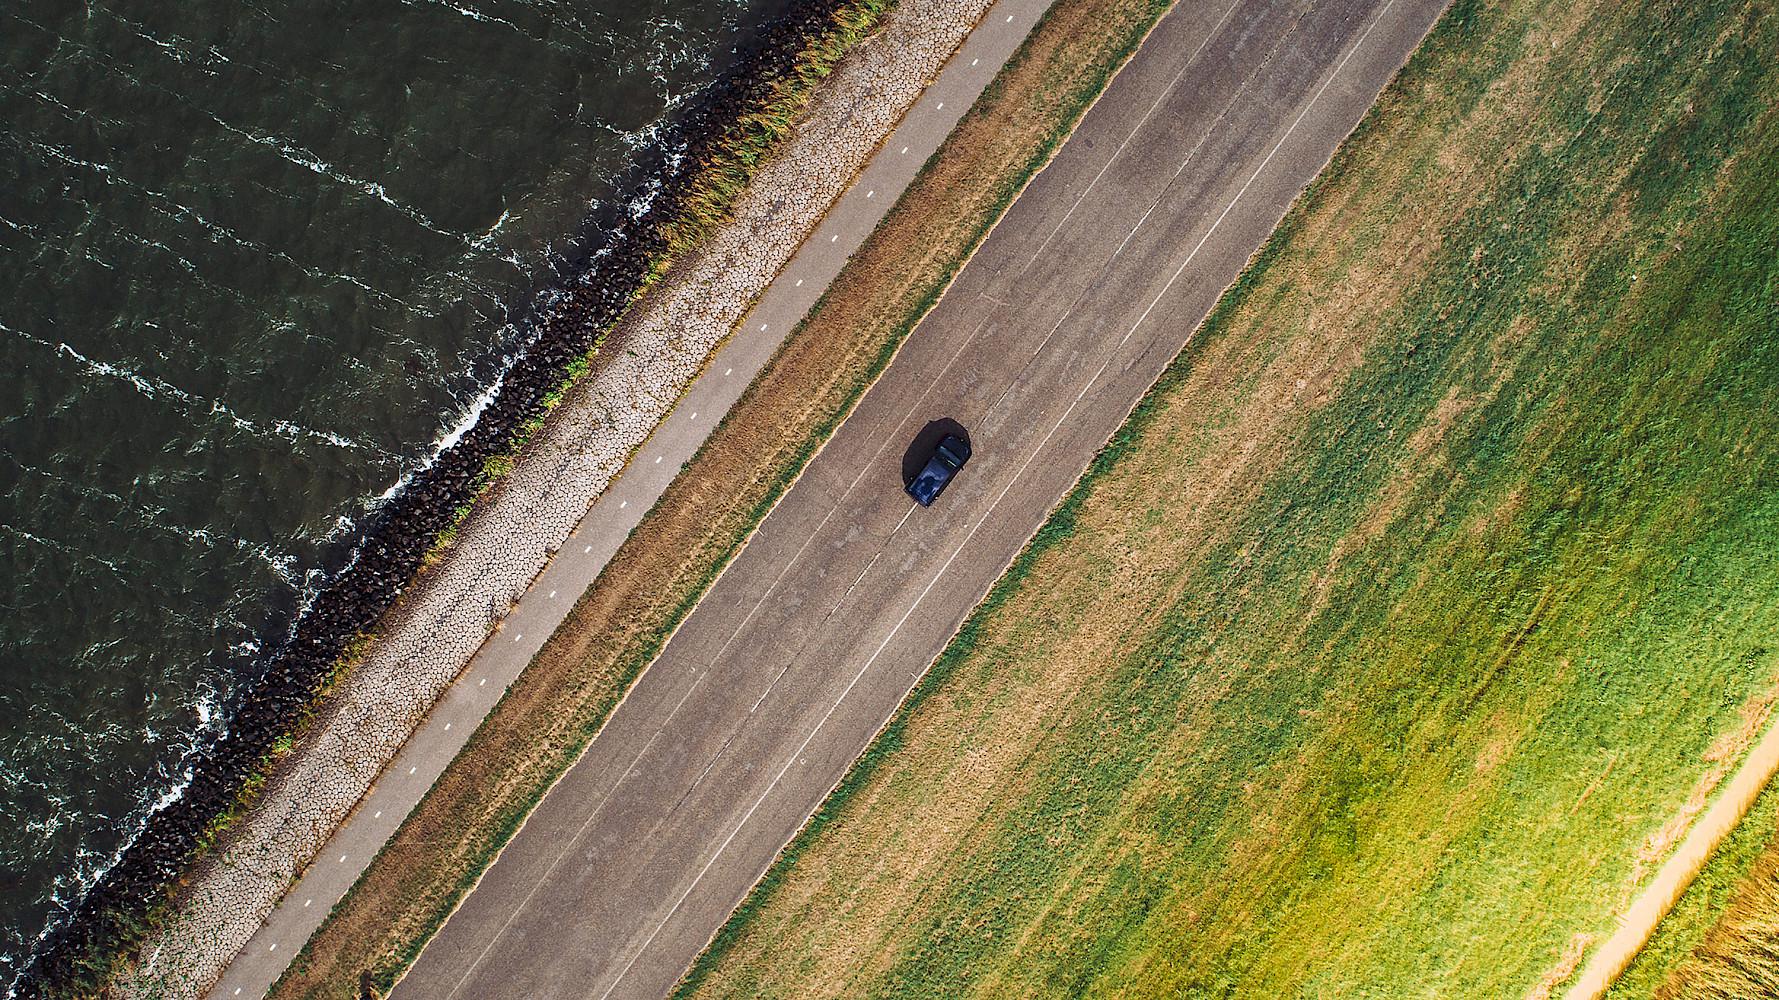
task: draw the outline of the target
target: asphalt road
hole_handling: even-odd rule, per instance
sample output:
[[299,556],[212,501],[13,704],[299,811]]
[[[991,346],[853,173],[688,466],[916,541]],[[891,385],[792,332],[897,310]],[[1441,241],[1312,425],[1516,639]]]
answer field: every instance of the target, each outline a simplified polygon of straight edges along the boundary
[[436,780],[651,507],[873,229],[1029,32],[1051,0],[1000,0],[992,5],[940,73],[925,89],[843,195],[826,212],[816,230],[758,298],[753,307],[626,468],[598,498],[504,622],[502,629],[489,637],[312,862],[213,984],[178,983],[179,997],[204,994],[213,1000],[247,1000],[263,996]]
[[[1164,20],[1053,162],[1017,202],[946,295],[620,705],[586,754],[552,791],[394,991],[400,999],[657,997],[667,993],[750,887],[853,762],[1027,539],[1153,382],[1443,10],[1443,0],[1215,1],[1183,5]],[[923,427],[947,418],[969,430],[975,458],[933,508],[917,509],[901,491],[904,452]]]

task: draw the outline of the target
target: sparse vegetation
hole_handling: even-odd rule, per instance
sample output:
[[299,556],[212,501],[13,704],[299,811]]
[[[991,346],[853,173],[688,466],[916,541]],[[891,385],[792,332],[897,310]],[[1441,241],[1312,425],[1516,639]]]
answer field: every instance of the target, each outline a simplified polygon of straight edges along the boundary
[[646,665],[823,440],[831,433],[1024,183],[1059,145],[1083,110],[1165,7],[1163,0],[1058,0],[1041,25],[778,354],[614,558],[564,624],[273,989],[274,997],[357,997],[362,989],[387,990],[553,780],[578,755],[631,679]]
[[[1459,3],[972,619],[899,715],[722,933],[682,988],[684,996],[1517,996],[1557,990],[1767,724],[1779,663],[1779,171],[1779,21],[1759,3]],[[1724,921],[1748,930],[1714,967],[1724,984],[1769,953],[1773,905],[1754,903]],[[1755,866],[1745,898],[1766,893],[1767,867]],[[1772,823],[1770,792],[1753,821]]]

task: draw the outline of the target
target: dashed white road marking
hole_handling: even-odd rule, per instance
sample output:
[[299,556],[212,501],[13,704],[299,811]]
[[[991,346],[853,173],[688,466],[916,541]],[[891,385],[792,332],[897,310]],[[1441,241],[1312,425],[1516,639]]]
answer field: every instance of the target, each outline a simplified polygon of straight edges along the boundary
[[380,818],[382,814],[382,810],[379,810],[374,813],[373,818],[374,819]]
[[662,460],[663,456],[657,455],[654,460],[654,464],[660,464]]
[[619,509],[623,509],[627,508],[628,504],[627,500],[620,502]]
[[592,551],[593,546],[589,545],[584,548],[584,554]]
[[415,774],[417,770],[417,766],[411,766],[409,771],[409,775]]
[[727,377],[731,375],[733,371],[733,367],[725,369],[724,376]]
[[478,687],[485,686],[488,678],[484,677],[479,680]]
[[801,287],[805,280],[800,278],[796,280],[795,285],[797,287]]
[[1230,5],[1187,60],[1176,75],[1101,168],[1052,231],[1039,246],[1022,271],[1028,270],[1072,217],[1075,212],[1148,121],[1162,105],[1184,77],[1195,66],[1198,57],[1218,33],[1240,2]]
[[[662,921],[662,922],[644,943],[642,947],[631,959],[620,973],[618,979],[614,981],[611,987],[607,989],[604,995],[609,997],[632,967],[637,959],[651,944],[660,931],[679,908],[684,901],[697,886],[702,879],[703,875],[707,873],[741,829],[746,825],[751,816],[764,801],[766,796],[764,794],[761,799],[755,803],[754,807],[750,809],[748,815],[744,816],[741,825],[737,827],[736,832],[731,834],[718,849],[716,854],[712,857],[711,861],[693,882],[681,899]],[[847,690],[841,694],[840,700],[835,703],[834,707],[829,710],[829,716],[825,716],[818,724],[816,728],[804,742],[804,746],[800,748],[797,754],[793,756],[791,760],[787,761],[779,773],[779,776],[774,778],[773,784],[768,787],[766,795],[770,795],[783,775],[794,762],[799,761],[806,761],[807,757],[803,755],[803,752],[820,732],[823,725],[827,723],[829,718],[838,707],[844,701],[853,686],[849,685]],[[864,669],[868,670],[871,664],[894,637],[902,626],[932,588],[942,576],[951,563],[951,559],[948,559],[946,565],[942,566],[939,572],[927,586],[927,589],[923,591],[920,597],[917,597],[915,604],[911,606],[908,613],[903,619],[884,641],[873,655],[870,662],[869,660]],[[1025,470],[1033,459],[1038,455],[1047,444],[1051,437],[1061,425],[1062,421],[1059,421],[1056,427],[1052,428],[1051,433],[1047,435],[1043,442],[1041,442],[1038,449],[1031,454],[1019,471],[1015,473],[1014,480],[1009,482],[1008,489],[1010,489],[1013,482],[1017,481],[1020,476]],[[1120,341],[1121,345],[1127,341],[1135,330],[1142,323],[1158,301],[1161,295],[1158,295],[1156,301],[1151,303],[1149,307],[1125,335],[1124,339]],[[1163,289],[1161,294],[1165,295],[1168,290],[1187,265],[1184,261],[1180,269]],[[1090,388],[1104,372],[1107,366],[1103,365],[1099,373],[1096,373],[1094,379],[1089,380],[1088,387]],[[973,527],[970,536],[966,536],[965,543],[966,545],[981,526],[983,522],[979,522],[974,529]],[[1237,193],[1236,198],[1238,201],[1246,191],[1248,189],[1248,185],[1244,185],[1242,191]],[[1077,404],[1085,396],[1087,389],[1084,389],[1081,394],[1076,397]],[[830,240],[831,244],[837,242],[838,233],[831,235]],[[1213,232],[1223,220],[1221,216],[1212,227]],[[1233,200],[1230,207],[1225,210],[1224,215],[1225,217],[1234,206],[1235,202]],[[1002,493],[996,500],[996,504],[1007,494],[1005,489]],[[1014,19],[1014,15],[1009,14],[1006,19],[1010,24]],[[1341,66],[1336,68],[1337,75],[1347,60],[1343,59]],[[865,571],[860,574],[859,581],[869,570],[870,566],[868,565]],[[1065,419],[1075,406],[1072,403],[1068,412],[1065,412]],[[1197,253],[1199,248],[1195,248],[1192,255],[1189,255],[1188,261]],[[905,155],[908,151],[909,147],[905,146],[901,150]],[[732,374],[732,368],[724,372],[725,376]],[[874,191],[867,193],[867,198],[874,197]],[[585,551],[590,553],[592,546],[587,546]],[[801,278],[796,283],[799,287],[803,283]],[[657,456],[656,461],[657,465],[661,461],[661,457]],[[482,678],[481,684],[486,684],[486,678]],[[1267,165],[1264,161],[1260,168],[1263,169]],[[1249,180],[1249,185],[1253,182],[1254,178],[1252,176]],[[937,106],[942,109],[943,105],[942,101]],[[958,552],[954,552],[952,558],[954,560]],[[1311,105],[1315,104],[1315,99],[1312,97]],[[994,509],[995,505],[991,504],[990,511]],[[1268,163],[1272,158],[1271,154],[1267,159]],[[1294,130],[1297,123],[1293,123],[1292,129]],[[1201,241],[1199,246],[1202,247],[1205,241]],[[1348,58],[1352,56],[1352,52],[1348,52]],[[1368,28],[1366,34],[1370,35],[1370,29]],[[700,675],[699,681],[703,680],[703,675]],[[1206,237],[1207,242],[1210,234],[1208,232]],[[1394,0],[1391,0],[1390,6],[1393,6]],[[1360,41],[1363,42],[1365,36],[1362,36]],[[977,60],[973,60],[972,65],[976,64]],[[1303,116],[1300,116],[1298,121],[1301,122]],[[1308,109],[1306,106],[1305,115],[1307,115]],[[1226,20],[1228,16],[1227,12],[1224,16]],[[1356,42],[1354,49],[1357,49],[1358,45]],[[1325,82],[1323,89],[1326,89],[1327,85]],[[855,579],[854,586],[859,582]],[[1334,77],[1331,74],[1330,83]],[[1279,151],[1276,147],[1273,153]],[[1258,176],[1259,170],[1257,170],[1255,176]],[[856,676],[853,684],[857,683]],[[1319,90],[1317,96],[1320,96],[1321,92]],[[1110,358],[1106,363],[1110,365]],[[960,545],[959,551],[964,547]],[[1280,146],[1284,143],[1281,139]],[[692,692],[687,692],[688,697]],[[409,773],[414,773],[412,768]],[[765,327],[763,324],[762,328],[764,331]],[[862,669],[860,676],[864,673]],[[1291,133],[1288,130],[1287,136]],[[1078,198],[1077,205],[1080,203]],[[1212,33],[1215,34],[1215,28]],[[1156,103],[1159,105],[1160,101]]]
[[[964,538],[941,566],[794,753],[782,765],[767,786],[627,962],[599,999],[608,1000],[640,957],[644,954],[763,804],[770,797],[790,768],[804,759],[806,751],[873,664],[917,610],[1002,501],[1109,368],[1117,355],[1110,354],[1007,482]],[[1389,0],[1349,49],[1275,145],[1153,299],[1119,341],[1120,349],[1143,323],[1280,150],[1397,0]]]

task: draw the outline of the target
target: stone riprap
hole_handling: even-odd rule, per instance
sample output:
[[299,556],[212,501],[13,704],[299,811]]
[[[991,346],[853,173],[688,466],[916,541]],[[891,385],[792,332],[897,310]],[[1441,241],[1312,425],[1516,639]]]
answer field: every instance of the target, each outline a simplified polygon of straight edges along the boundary
[[514,470],[465,522],[450,553],[411,590],[254,809],[239,821],[225,848],[191,874],[176,915],[153,934],[138,962],[118,984],[120,996],[196,997],[210,986],[369,787],[574,527],[675,402],[709,356],[808,235],[988,7],[988,0],[902,0],[873,38],[847,57],[818,90],[807,116],[755,176],[727,223],[653,289],[610,337],[591,375],[575,388],[525,450]]

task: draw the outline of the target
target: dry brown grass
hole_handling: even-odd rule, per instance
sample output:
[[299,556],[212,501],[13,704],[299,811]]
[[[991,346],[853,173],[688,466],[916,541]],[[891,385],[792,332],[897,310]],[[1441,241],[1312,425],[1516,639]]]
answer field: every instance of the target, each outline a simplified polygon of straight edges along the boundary
[[[1646,32],[1600,35],[1610,4],[1489,7],[1492,36],[1437,52],[1397,84],[1276,238],[1284,248],[1218,312],[1214,336],[1195,344],[946,654],[929,680],[719,941],[688,996],[1170,995],[1520,995],[1557,961],[1548,990],[1573,970],[1628,869],[1628,856],[1715,757],[1731,758],[1764,687],[1744,669],[1708,729],[1731,736],[1667,770],[1662,748],[1705,731],[1650,718],[1635,742],[1574,736],[1622,709],[1594,692],[1643,592],[1606,583],[1581,592],[1596,565],[1559,562],[1545,543],[1525,543],[1494,583],[1472,567],[1527,538],[1528,511],[1557,510],[1616,482],[1573,449],[1612,393],[1553,364],[1551,342],[1614,351],[1632,323],[1595,332],[1543,304],[1599,298],[1600,261],[1648,264],[1664,239],[1619,191],[1651,116],[1609,126],[1608,154],[1574,141],[1581,117],[1540,118],[1572,79],[1598,97],[1596,40],[1641,49]],[[1638,706],[1685,703],[1654,660],[1627,654],[1622,697]],[[1520,212],[1532,163],[1550,158],[1584,181]],[[1507,457],[1480,458],[1483,426],[1507,418],[1533,428]],[[1641,588],[1644,551],[1626,544],[1613,571]],[[1474,68],[1492,82],[1472,104],[1453,96]],[[1511,251],[1537,263],[1490,287]],[[1560,473],[1564,489],[1541,494],[1519,477]],[[1730,659],[1716,649],[1683,665],[1695,676]],[[1490,303],[1489,326],[1466,326],[1471,297]],[[1619,542],[1625,528],[1604,516],[1596,547]],[[1446,340],[1439,376],[1413,382]],[[1337,444],[1378,460],[1328,461]],[[1687,413],[1671,396],[1648,394],[1649,406]],[[1452,913],[1447,904],[1463,894],[1483,905]],[[1366,472],[1337,485],[1323,468]]]
[[[606,568],[542,651],[292,965],[271,995],[278,998],[356,996],[364,983],[382,988],[406,965],[556,776],[571,763],[620,696],[818,444],[844,415],[1004,208],[1011,195],[1048,155],[1079,113],[1067,100],[1118,54],[1111,43],[1140,19],[1154,17],[1155,0],[1062,0],[944,147]],[[930,856],[947,848],[933,843],[920,850]],[[968,815],[950,818],[953,827],[967,826]]]

